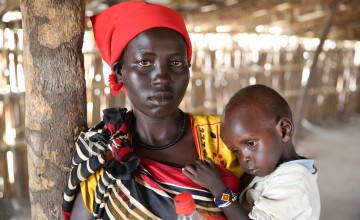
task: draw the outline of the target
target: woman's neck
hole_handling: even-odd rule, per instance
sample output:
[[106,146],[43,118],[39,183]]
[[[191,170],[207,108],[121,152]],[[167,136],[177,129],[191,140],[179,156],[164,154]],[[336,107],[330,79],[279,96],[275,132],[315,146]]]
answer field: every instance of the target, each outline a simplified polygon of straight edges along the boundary
[[178,140],[181,137],[185,130],[186,122],[185,114],[180,110],[179,110],[170,115],[166,116],[162,118],[152,118],[143,114],[139,112],[134,111],[134,119],[133,124],[131,128],[136,141],[149,146],[164,146]]

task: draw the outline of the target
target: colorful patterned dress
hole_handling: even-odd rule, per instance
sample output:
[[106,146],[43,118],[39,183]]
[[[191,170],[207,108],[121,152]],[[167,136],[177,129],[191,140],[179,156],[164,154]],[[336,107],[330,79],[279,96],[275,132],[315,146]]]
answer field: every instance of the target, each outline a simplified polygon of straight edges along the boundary
[[[186,191],[192,194],[197,206],[197,210],[208,219],[226,219],[220,208],[215,206],[212,195],[209,191],[194,183],[183,174],[179,166],[166,164],[143,157],[138,157],[132,150],[130,128],[133,115],[131,111],[113,108],[104,110],[104,121],[87,131],[80,134],[76,142],[76,151],[72,163],[72,167],[67,188],[64,193],[63,212],[64,219],[70,219],[71,211],[76,196],[80,188],[86,206],[96,219],[177,219],[173,203],[173,199],[177,194]],[[230,189],[235,193],[240,193],[240,183],[239,178],[243,173],[234,154],[230,152],[219,137],[220,119],[219,115],[201,115],[189,114],[192,131],[199,159],[210,158],[217,166],[222,178]]]

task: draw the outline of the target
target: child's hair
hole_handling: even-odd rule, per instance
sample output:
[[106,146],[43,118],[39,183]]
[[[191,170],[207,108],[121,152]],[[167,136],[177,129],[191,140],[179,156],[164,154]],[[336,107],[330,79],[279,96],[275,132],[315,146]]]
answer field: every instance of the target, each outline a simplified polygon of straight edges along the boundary
[[261,111],[265,115],[270,118],[274,118],[277,122],[281,117],[285,117],[292,121],[292,113],[290,108],[287,102],[278,92],[271,88],[267,86],[260,84],[254,84],[256,85],[251,85],[241,89],[236,93],[232,97],[229,101],[224,110],[225,111],[231,107],[236,107],[234,106],[240,105],[239,107],[243,106],[247,106],[251,108],[255,103],[261,107]]

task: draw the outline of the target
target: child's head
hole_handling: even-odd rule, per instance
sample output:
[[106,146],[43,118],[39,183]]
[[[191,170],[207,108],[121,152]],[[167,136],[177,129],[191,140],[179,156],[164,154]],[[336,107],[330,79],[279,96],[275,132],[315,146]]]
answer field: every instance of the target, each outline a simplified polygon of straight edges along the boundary
[[238,91],[229,101],[224,110],[221,120],[221,137],[226,145],[237,155],[240,164],[247,173],[257,176],[265,176],[271,173],[275,169],[277,165],[283,162],[292,160],[298,157],[292,144],[293,126],[291,111],[287,102],[281,95],[271,88],[259,84],[246,87]]

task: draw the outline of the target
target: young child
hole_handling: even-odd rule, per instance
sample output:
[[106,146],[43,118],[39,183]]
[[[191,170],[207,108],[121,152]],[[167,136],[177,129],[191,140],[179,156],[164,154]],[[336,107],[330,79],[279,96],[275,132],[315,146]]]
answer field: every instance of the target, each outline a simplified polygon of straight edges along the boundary
[[228,219],[319,219],[321,206],[317,180],[317,171],[314,165],[314,160],[299,156],[295,151],[292,141],[294,129],[291,111],[288,104],[282,96],[274,90],[266,86],[257,84],[243,88],[234,95],[226,106],[221,118],[221,131],[220,135],[225,144],[236,154],[240,164],[246,173],[255,177],[242,192],[239,199],[240,205],[233,203],[238,197],[230,191],[219,177],[215,165],[209,160],[197,161],[193,164],[185,166],[183,173],[197,184],[206,188],[213,194],[216,205],[222,208]]

